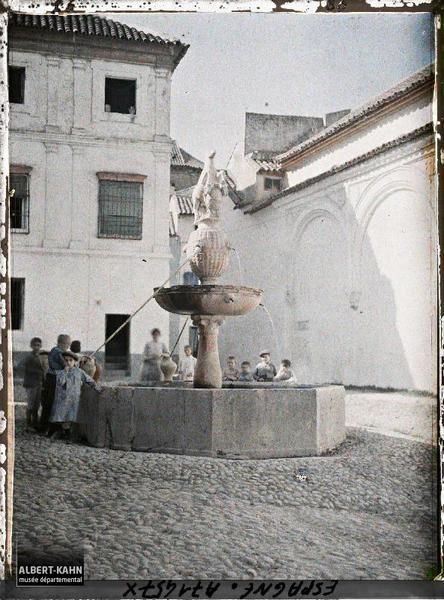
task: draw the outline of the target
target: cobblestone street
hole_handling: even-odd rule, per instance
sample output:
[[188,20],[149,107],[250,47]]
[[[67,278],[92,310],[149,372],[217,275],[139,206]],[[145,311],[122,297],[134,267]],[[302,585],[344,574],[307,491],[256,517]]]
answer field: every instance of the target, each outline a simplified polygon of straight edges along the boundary
[[[235,461],[96,449],[62,442],[51,443],[38,435],[25,433],[18,423],[16,442],[15,513],[15,536],[22,548],[30,547],[53,553],[84,546],[88,578],[275,578],[394,578],[409,579],[422,578],[434,562],[432,463],[432,446],[349,428],[347,440],[336,454],[324,457],[254,461]],[[308,480],[302,481],[295,477],[300,467],[308,469]]]

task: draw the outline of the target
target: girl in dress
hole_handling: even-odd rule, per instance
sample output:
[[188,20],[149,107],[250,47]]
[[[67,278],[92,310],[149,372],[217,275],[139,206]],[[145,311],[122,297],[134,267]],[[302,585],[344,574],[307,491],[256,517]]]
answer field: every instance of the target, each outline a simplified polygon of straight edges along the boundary
[[161,359],[163,354],[168,354],[168,350],[166,345],[160,341],[161,333],[158,328],[154,328],[151,332],[152,340],[146,344],[142,358],[143,362],[140,377],[141,381],[163,381],[163,375],[160,366]]
[[49,422],[59,425],[59,428],[52,434],[51,439],[58,439],[64,435],[68,435],[73,424],[78,422],[78,414],[82,385],[86,384],[92,387],[98,391],[102,390],[92,378],[77,366],[78,357],[72,351],[66,351],[62,353],[65,361],[65,369],[57,371],[56,378],[56,385],[55,398]]

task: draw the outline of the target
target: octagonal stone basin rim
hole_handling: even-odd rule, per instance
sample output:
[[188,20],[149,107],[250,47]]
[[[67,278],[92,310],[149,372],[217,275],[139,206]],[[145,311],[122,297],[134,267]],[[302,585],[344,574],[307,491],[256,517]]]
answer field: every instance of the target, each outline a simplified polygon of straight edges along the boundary
[[218,316],[238,316],[247,314],[256,308],[261,302],[263,290],[251,287],[230,285],[206,285],[192,286],[180,285],[162,289],[154,288],[156,302],[164,309],[175,314]]

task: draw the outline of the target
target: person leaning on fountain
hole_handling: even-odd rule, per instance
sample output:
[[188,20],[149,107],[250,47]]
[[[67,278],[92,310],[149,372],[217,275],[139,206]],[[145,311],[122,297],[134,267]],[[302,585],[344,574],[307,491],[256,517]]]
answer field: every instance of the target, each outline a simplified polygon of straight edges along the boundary
[[164,343],[160,341],[161,333],[158,328],[154,328],[151,332],[152,340],[145,345],[145,347],[142,359],[143,361],[140,376],[140,381],[163,381],[163,375],[160,366],[161,360],[163,355],[169,355],[167,347]]
[[242,361],[241,366],[241,368],[239,376],[239,381],[244,382],[250,382],[254,381],[254,378],[252,373],[251,372],[251,365],[249,361]]
[[79,359],[79,367],[87,373],[91,377],[97,382],[102,374],[102,369],[100,365],[95,358],[85,354],[81,354],[81,342],[78,340],[73,340],[70,347],[71,352],[77,355]]
[[233,382],[238,380],[240,375],[239,371],[236,367],[236,360],[234,356],[228,356],[227,361],[227,367],[223,371],[223,381],[229,381]]
[[277,374],[272,381],[279,381],[287,383],[297,383],[297,379],[294,372],[291,368],[291,362],[287,359],[283,359]]
[[195,367],[197,360],[192,354],[192,347],[189,345],[184,345],[184,351],[185,357],[181,358],[179,362],[179,378],[184,381],[193,382],[194,378],[194,373]]
[[62,353],[68,350],[71,342],[70,336],[65,334],[60,334],[57,339],[57,345],[52,348],[48,356],[48,370],[46,374],[42,399],[42,411],[39,424],[39,428],[41,432],[51,434],[53,430],[49,422],[49,419],[54,401],[56,386],[56,376],[57,372],[65,368],[65,362]]
[[65,364],[64,370],[57,370],[55,398],[51,413],[50,420],[56,429],[52,435],[50,440],[54,440],[73,433],[72,428],[75,423],[77,425],[81,391],[83,385],[85,384],[100,392],[102,389],[83,369],[79,368],[78,363],[79,357],[69,350],[62,353]]
[[277,373],[276,367],[271,361],[271,355],[269,350],[263,350],[260,354],[261,361],[257,364],[253,375],[255,380],[261,382],[272,382]]

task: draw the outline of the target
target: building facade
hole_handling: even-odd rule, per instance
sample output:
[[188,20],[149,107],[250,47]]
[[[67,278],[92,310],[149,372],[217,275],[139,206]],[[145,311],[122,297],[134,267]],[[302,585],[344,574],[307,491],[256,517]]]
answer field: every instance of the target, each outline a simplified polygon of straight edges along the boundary
[[[97,16],[42,16],[12,15],[9,53],[11,186],[15,191],[11,204],[13,336],[14,350],[19,353],[28,349],[31,336],[41,336],[45,347],[52,347],[59,333],[67,333],[82,342],[82,350],[93,351],[168,277],[170,268],[169,228],[170,164],[172,145],[169,129],[171,76],[188,48],[181,42],[166,40]],[[122,373],[136,372],[141,353],[152,327],[158,326],[168,339],[168,315],[152,301],[106,348],[103,358],[107,370]]]
[[[432,117],[433,71],[428,67],[288,149],[274,154],[272,158],[286,181],[282,189],[264,198],[260,193],[243,194],[243,187],[238,185],[237,211],[227,204],[224,215],[228,237],[240,254],[243,284],[264,288],[264,302],[271,316],[260,310],[239,319],[228,319],[221,329],[221,360],[229,354],[255,362],[262,347],[269,347],[276,362],[285,357],[291,359],[300,383],[336,382],[351,386],[404,389],[435,393],[437,384],[437,227]],[[231,164],[230,176],[238,183],[235,166]],[[236,278],[235,266],[225,280]]]

